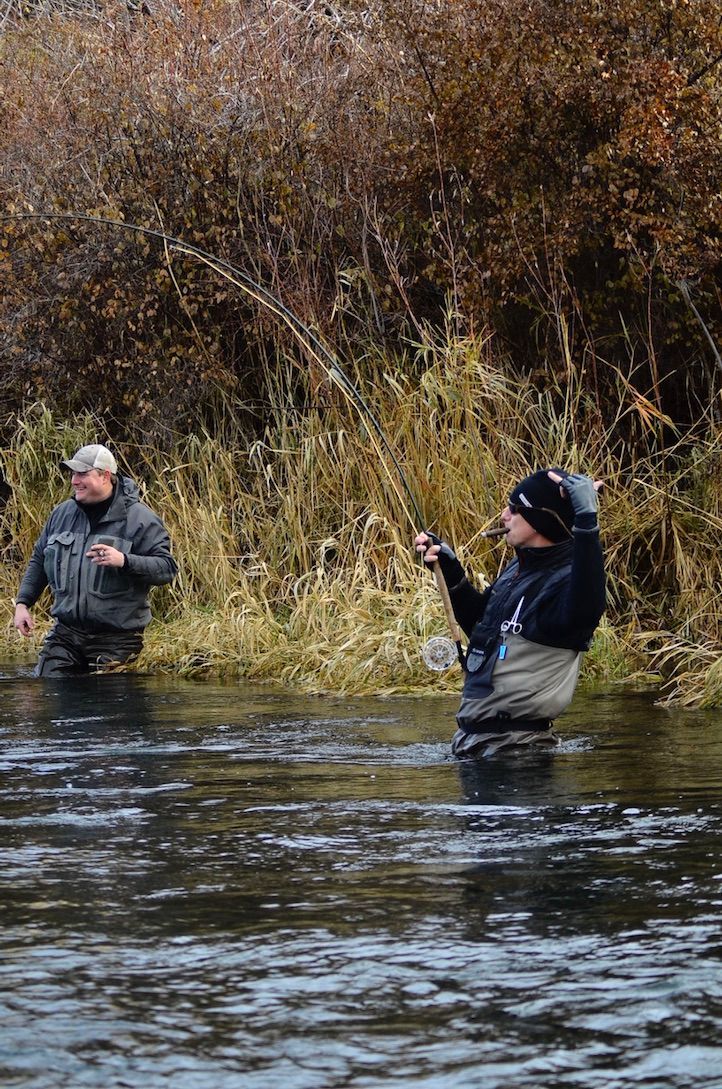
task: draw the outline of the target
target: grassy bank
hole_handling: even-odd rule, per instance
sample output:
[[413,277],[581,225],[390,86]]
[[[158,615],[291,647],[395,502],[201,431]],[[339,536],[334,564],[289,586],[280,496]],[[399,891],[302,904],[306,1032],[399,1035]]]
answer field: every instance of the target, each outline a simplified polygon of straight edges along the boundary
[[[149,10],[61,1],[22,8],[11,4],[0,28],[0,180],[0,458],[10,497],[0,513],[6,609],[47,510],[68,492],[58,461],[82,442],[106,434],[169,526],[182,573],[173,587],[154,594],[154,620],[140,667],[244,675],[318,689],[393,691],[458,686],[458,670],[441,677],[426,672],[418,648],[445,627],[436,592],[411,549],[409,504],[383,451],[298,337],[307,325],[348,359],[410,482],[426,523],[452,541],[477,580],[494,578],[506,548],[478,536],[504,506],[510,485],[535,467],[557,463],[605,478],[602,521],[609,572],[609,611],[585,666],[588,678],[656,677],[664,698],[711,705],[722,701],[720,560],[715,546],[722,518],[720,460],[720,154],[722,33],[717,3],[530,3],[429,5],[419,0],[357,5],[154,2]],[[4,654],[29,653],[7,625]]]
[[[154,592],[154,620],[138,667],[276,680],[309,690],[360,692],[439,691],[459,688],[458,669],[441,676],[427,672],[419,652],[425,639],[446,630],[438,595],[409,545],[413,534],[395,474],[375,447],[358,413],[333,389],[319,389],[313,406],[294,413],[281,396],[270,406],[263,438],[248,439],[242,428],[243,413],[228,402],[219,407],[213,433],[178,435],[172,454],[161,454],[136,440],[121,445],[121,469],[137,479],[169,528],[181,572],[173,587]],[[673,427],[619,374],[612,427],[600,427],[598,408],[571,367],[543,391],[507,374],[490,341],[448,338],[417,346],[424,368],[396,367],[391,359],[364,358],[363,389],[392,444],[429,525],[445,536],[480,583],[495,576],[506,557],[505,545],[479,538],[479,530],[495,524],[511,485],[532,469],[554,463],[590,472],[606,481],[601,518],[609,571],[609,609],[584,669],[588,679],[658,678],[664,697],[709,706],[722,700],[722,674],[717,655],[722,635],[718,591],[722,570],[716,542],[722,519],[722,435],[712,416],[701,419],[693,434],[675,443]],[[13,440],[0,454],[10,492],[2,515],[3,591],[8,622],[2,652],[7,657],[34,650],[19,643],[10,625],[12,595],[35,538],[51,506],[67,495],[67,479],[54,467],[79,444],[114,433],[93,417],[57,420],[46,406],[34,405],[18,423]],[[657,454],[661,428],[667,433],[666,450]]]

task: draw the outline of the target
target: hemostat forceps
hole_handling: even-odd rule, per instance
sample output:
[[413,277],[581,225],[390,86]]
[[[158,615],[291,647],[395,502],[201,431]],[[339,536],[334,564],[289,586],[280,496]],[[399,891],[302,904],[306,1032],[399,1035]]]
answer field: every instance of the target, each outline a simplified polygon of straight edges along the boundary
[[522,625],[518,619],[523,605],[524,597],[523,595],[518,603],[513,615],[510,620],[503,621],[500,626],[501,632],[505,634],[509,633],[516,634],[520,634],[522,630]]

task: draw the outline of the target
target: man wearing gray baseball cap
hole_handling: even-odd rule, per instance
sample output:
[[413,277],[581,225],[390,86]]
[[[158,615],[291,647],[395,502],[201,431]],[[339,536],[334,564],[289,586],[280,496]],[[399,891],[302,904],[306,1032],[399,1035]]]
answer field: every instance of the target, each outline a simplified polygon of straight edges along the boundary
[[27,638],[35,626],[30,611],[47,586],[53,595],[51,613],[55,624],[44,639],[35,673],[40,677],[68,676],[101,671],[137,657],[143,645],[143,632],[151,618],[149,595],[151,586],[171,583],[177,572],[168,534],[160,518],[140,500],[137,486],[130,478],[120,474],[114,454],[102,443],[83,446],[72,457],[61,464],[70,470],[74,496],[53,509],[36,543],[16,597],[14,627]]

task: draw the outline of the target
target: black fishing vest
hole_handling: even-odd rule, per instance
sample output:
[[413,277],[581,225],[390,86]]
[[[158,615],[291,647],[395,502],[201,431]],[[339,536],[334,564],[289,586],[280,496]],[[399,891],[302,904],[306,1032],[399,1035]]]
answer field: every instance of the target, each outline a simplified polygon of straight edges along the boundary
[[509,624],[509,631],[531,642],[580,652],[589,648],[590,639],[587,634],[574,630],[551,637],[543,632],[543,606],[561,592],[570,577],[573,545],[565,542],[543,550],[522,551],[509,565],[492,586],[483,616],[473,628],[468,646],[464,695],[471,698],[485,698],[492,690],[491,677],[505,640],[504,624]]

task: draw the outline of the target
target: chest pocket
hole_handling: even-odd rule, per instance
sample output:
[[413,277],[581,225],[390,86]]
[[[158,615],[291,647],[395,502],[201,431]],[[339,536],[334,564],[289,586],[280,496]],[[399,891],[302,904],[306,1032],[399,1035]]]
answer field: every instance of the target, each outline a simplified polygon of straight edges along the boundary
[[66,592],[68,588],[73,546],[77,536],[70,531],[66,531],[49,536],[43,557],[43,564],[49,585],[53,591],[60,593]]

